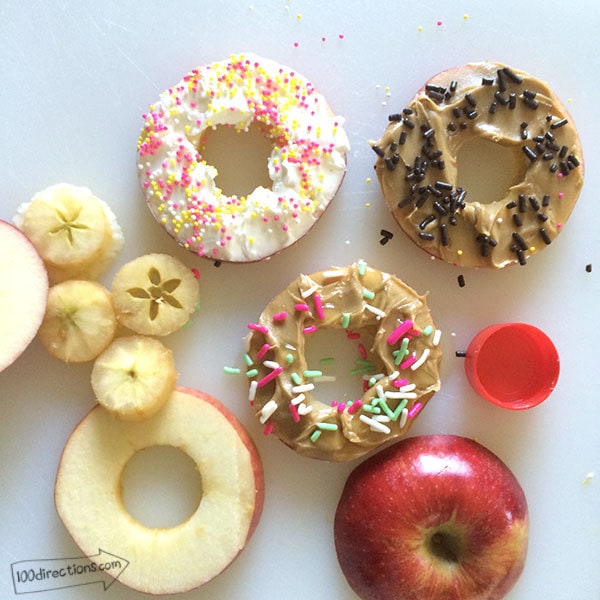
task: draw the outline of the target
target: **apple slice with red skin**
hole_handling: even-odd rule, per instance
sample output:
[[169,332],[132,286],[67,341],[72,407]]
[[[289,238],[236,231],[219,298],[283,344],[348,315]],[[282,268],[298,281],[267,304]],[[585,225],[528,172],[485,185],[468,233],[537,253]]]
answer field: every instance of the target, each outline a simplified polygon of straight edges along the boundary
[[353,590],[364,600],[497,600],[505,597],[520,576],[524,567],[528,543],[529,519],[526,498],[519,482],[509,468],[491,451],[471,439],[452,435],[425,435],[405,439],[367,459],[351,472],[344,488],[335,514],[334,535],[336,550],[341,569]]
[[[232,413],[217,400],[198,390],[178,386],[168,401],[156,414],[142,421],[124,421],[115,417],[101,405],[96,405],[77,426],[67,441],[60,461],[55,484],[55,502],[58,514],[79,548],[94,561],[99,547],[127,560],[127,568],[111,572],[123,585],[148,594],[171,594],[187,592],[211,580],[229,566],[247,544],[260,519],[264,497],[264,479],[260,456],[249,434]],[[136,452],[152,446],[173,446],[187,453],[195,463],[202,480],[202,497],[196,510],[187,520],[173,527],[157,528],[147,526],[134,519],[125,508],[122,496],[121,475],[127,463]]]
[[48,294],[48,275],[42,259],[29,239],[18,229],[5,221],[0,220],[0,341],[0,372],[12,364],[27,348],[37,333],[45,312]]

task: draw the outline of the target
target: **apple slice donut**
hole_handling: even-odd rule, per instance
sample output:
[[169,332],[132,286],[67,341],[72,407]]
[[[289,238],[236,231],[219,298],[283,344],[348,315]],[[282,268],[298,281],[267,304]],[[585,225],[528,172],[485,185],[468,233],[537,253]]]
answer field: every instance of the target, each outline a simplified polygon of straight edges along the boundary
[[[130,563],[117,579],[126,586],[150,594],[183,593],[206,583],[224,570],[245,546],[258,523],[263,507],[264,483],[261,459],[253,442],[241,423],[218,401],[202,392],[187,388],[178,387],[166,404],[156,415],[143,421],[129,422],[118,419],[100,405],[93,408],[74,430],[66,444],[59,466],[55,486],[55,503],[59,516],[81,550],[93,560],[99,548],[108,549]],[[152,446],[173,446],[188,454],[196,464],[202,479],[202,497],[196,510],[184,523],[168,528],[152,528],[139,523],[125,510],[121,489],[121,476],[126,465],[136,452]]]
[[[257,322],[248,325],[251,331],[245,359],[249,366],[249,399],[265,433],[272,433],[300,454],[314,458],[339,462],[355,459],[387,442],[405,435],[428,401],[440,387],[439,370],[441,351],[439,344],[441,332],[435,327],[425,299],[398,278],[359,261],[347,267],[334,267],[309,275],[300,275],[266,307]],[[356,396],[346,401],[334,396],[327,403],[317,400],[315,388],[332,377],[318,364],[309,364],[305,351],[307,339],[325,329],[344,330],[348,343],[356,345],[356,368],[348,370],[349,377],[357,378]]]

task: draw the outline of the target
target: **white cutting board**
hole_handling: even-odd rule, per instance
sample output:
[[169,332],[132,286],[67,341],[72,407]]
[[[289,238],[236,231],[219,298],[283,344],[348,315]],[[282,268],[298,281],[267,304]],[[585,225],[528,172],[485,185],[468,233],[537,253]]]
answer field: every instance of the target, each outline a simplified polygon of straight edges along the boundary
[[[514,471],[527,493],[531,516],[530,550],[526,568],[509,599],[591,600],[600,598],[600,414],[597,341],[600,258],[597,242],[600,188],[597,105],[600,89],[597,35],[600,13],[596,0],[558,5],[539,0],[484,3],[475,0],[371,3],[343,0],[316,3],[298,0],[138,2],[76,0],[4,0],[0,5],[0,104],[2,111],[0,218],[10,219],[18,205],[46,186],[62,181],[88,186],[112,206],[124,230],[126,245],[114,267],[101,279],[106,285],[120,264],[148,251],[169,251],[201,271],[202,305],[191,326],[165,340],[174,349],[181,384],[204,390],[223,401],[249,429],[263,455],[267,500],[262,520],[248,547],[227,571],[205,587],[176,598],[258,600],[269,598],[326,600],[354,597],[337,565],[332,536],[332,520],[339,495],[353,464],[328,464],[298,457],[274,438],[265,437],[247,407],[245,380],[223,373],[223,366],[239,365],[247,322],[253,321],[272,297],[299,274],[363,258],[380,269],[398,274],[419,292],[427,292],[435,321],[444,332],[443,386],[421,417],[412,433],[446,432],[472,436],[498,454]],[[145,108],[194,66],[224,58],[236,51],[253,51],[288,65],[312,80],[344,118],[352,147],[345,183],[325,216],[303,241],[263,264],[216,267],[182,251],[156,226],[144,205],[136,177],[135,148]],[[400,110],[429,76],[448,67],[482,59],[501,61],[547,80],[568,107],[580,131],[587,165],[584,191],[562,235],[524,268],[512,267],[501,272],[463,271],[430,259],[402,235],[385,208],[372,170],[374,156],[366,141],[379,136],[390,113]],[[50,358],[36,341],[12,367],[0,374],[0,598],[18,597],[10,566],[18,562],[81,556],[57,517],[53,503],[54,475],[62,448],[73,427],[94,404],[89,384],[90,365],[68,366]],[[470,390],[455,351],[465,349],[472,336],[486,324],[510,320],[528,321],[544,330],[555,342],[561,357],[561,375],[555,392],[542,406],[524,413],[509,413],[488,405]],[[36,600],[145,597],[116,583],[107,589],[87,579],[85,585],[54,591],[40,581]],[[395,233],[388,245],[379,245],[382,227]],[[467,285],[458,287],[457,276],[463,273]]]

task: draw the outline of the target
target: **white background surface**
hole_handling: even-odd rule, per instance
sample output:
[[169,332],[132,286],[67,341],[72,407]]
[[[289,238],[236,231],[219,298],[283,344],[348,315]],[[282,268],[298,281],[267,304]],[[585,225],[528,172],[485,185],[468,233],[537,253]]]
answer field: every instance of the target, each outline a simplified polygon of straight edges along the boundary
[[[0,218],[10,219],[18,205],[46,186],[62,181],[88,186],[112,206],[124,230],[126,245],[114,266],[101,280],[107,285],[119,264],[149,251],[169,251],[201,271],[202,305],[191,326],[164,340],[174,350],[181,384],[206,390],[226,404],[250,430],[260,450],[265,467],[266,497],[263,518],[247,549],[221,577],[181,598],[254,600],[268,598],[327,600],[354,597],[337,566],[332,536],[332,519],[344,481],[354,464],[328,464],[298,457],[274,438],[264,438],[247,405],[245,379],[223,374],[224,365],[241,365],[241,338],[265,305],[298,274],[364,258],[378,268],[396,273],[419,292],[427,292],[436,324],[444,331],[443,385],[413,429],[413,433],[445,432],[472,436],[497,453],[515,472],[528,496],[531,518],[530,552],[524,574],[510,595],[510,600],[600,600],[600,461],[598,351],[600,254],[597,247],[599,171],[597,100],[600,96],[597,32],[600,10],[597,1],[563,3],[504,1],[393,2],[250,0],[161,2],[4,0],[0,5],[0,99],[2,130]],[[224,58],[235,51],[253,51],[292,67],[313,81],[345,121],[352,148],[345,183],[325,216],[304,240],[263,264],[216,267],[180,250],[153,221],[144,204],[136,177],[135,148],[145,108],[194,66]],[[466,61],[495,59],[544,78],[567,104],[581,135],[587,167],[583,193],[563,234],[525,267],[512,267],[500,272],[460,270],[430,258],[406,239],[384,208],[376,179],[369,183],[375,158],[366,141],[380,135],[390,113],[400,110],[429,75]],[[89,381],[91,365],[65,365],[49,357],[36,340],[16,363],[0,375],[0,598],[14,598],[10,564],[23,560],[80,556],[58,518],[53,505],[54,476],[61,450],[71,430],[94,403]],[[471,337],[486,324],[516,319],[538,325],[554,340],[562,359],[558,388],[542,406],[524,413],[510,413],[486,404],[470,391],[455,351],[465,349]],[[36,594],[38,600],[145,597],[116,583],[105,592],[100,584]],[[386,246],[378,244],[381,227],[395,233]],[[461,272],[467,283],[463,289],[456,282]]]

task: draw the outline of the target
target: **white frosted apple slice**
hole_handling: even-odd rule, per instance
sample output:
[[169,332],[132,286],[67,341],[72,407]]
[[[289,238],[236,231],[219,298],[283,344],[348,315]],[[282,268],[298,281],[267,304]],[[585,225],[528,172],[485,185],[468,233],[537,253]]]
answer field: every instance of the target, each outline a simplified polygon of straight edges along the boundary
[[[66,444],[59,466],[55,486],[55,502],[59,516],[81,550],[93,560],[101,547],[129,562],[123,573],[113,573],[121,583],[136,590],[152,594],[183,593],[206,583],[224,570],[246,545],[259,520],[263,508],[264,488],[262,464],[258,452],[246,430],[228,410],[215,399],[199,391],[178,387],[162,409],[150,419],[134,422],[117,419],[99,404],[75,428]],[[173,446],[188,454],[196,464],[202,483],[202,497],[196,510],[184,523],[168,528],[153,528],[141,524],[126,511],[122,496],[121,475],[129,460],[139,451],[152,446]]]
[[46,307],[48,291],[48,276],[41,257],[33,245],[23,233],[7,222],[0,220],[0,372],[11,364],[23,353],[35,336],[42,321]]
[[172,351],[156,339],[148,336],[134,335],[115,339],[97,358],[92,369],[91,380],[93,390],[99,403],[119,418],[127,420],[138,420],[150,417],[160,409],[172,394],[177,380],[177,375]]

